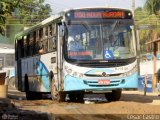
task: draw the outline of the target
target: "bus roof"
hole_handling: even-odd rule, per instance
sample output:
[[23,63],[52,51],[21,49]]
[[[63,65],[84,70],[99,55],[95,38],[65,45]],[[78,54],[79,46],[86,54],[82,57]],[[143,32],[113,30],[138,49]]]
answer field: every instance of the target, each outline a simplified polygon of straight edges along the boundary
[[62,16],[58,15],[53,15],[55,16],[52,16],[35,25],[17,34],[16,33],[15,39],[21,40],[19,39],[23,38],[21,37],[27,34],[27,33],[31,33],[30,32],[40,28],[42,26],[48,24],[54,20],[56,20],[60,18]]
[[122,10],[126,10],[132,12],[128,9],[119,8],[115,8],[107,7],[109,8],[105,7],[83,7],[85,8],[80,8],[68,9],[63,11],[56,15],[50,17],[46,19],[32,27],[30,27],[30,28],[23,31],[17,34],[16,33],[15,39],[19,39],[18,40],[22,39],[22,36],[26,35],[27,33],[31,33],[30,32],[40,28],[42,26],[48,24],[54,20],[57,20],[63,16],[61,15],[63,15],[68,12],[74,10],[83,10],[87,9],[85,10],[100,9],[109,9]]
[[82,8],[81,6],[81,8],[67,9],[61,12],[67,12],[71,10],[75,10],[88,9],[88,10],[91,9],[89,10],[94,9],[112,9],[119,10],[123,10],[132,11],[129,9],[120,8],[110,7],[84,7]]

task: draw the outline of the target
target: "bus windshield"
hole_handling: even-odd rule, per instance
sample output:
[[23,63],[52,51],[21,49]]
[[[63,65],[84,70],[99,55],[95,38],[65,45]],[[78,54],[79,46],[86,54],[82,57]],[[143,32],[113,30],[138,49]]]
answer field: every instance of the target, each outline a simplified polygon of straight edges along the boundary
[[66,55],[69,60],[83,61],[84,60],[98,60],[102,61],[109,60],[125,59],[132,58],[136,56],[136,52],[134,36],[133,27],[133,21],[131,20],[105,20],[105,21],[97,23],[98,22],[78,22],[72,22],[68,25],[66,25],[67,33],[65,43],[66,47]]

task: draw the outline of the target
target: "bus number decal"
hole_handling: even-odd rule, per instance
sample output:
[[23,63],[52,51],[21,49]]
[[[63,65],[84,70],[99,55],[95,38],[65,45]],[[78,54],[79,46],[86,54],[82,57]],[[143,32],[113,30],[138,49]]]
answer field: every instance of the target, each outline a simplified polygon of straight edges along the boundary
[[119,71],[122,70],[128,70],[128,67],[117,67],[114,69]]

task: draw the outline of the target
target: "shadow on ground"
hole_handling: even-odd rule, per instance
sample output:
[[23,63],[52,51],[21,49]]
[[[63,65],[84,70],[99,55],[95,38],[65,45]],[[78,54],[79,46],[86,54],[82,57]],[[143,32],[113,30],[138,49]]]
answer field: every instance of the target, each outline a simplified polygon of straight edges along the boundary
[[[24,110],[18,107],[14,106],[14,105],[9,98],[7,101],[2,104],[0,104],[0,120],[2,119],[3,120],[119,120],[123,117],[121,116],[123,115],[106,114],[61,114],[45,113],[39,112],[32,110]],[[33,105],[31,104],[26,105],[29,107]],[[4,101],[4,99],[0,99],[0,101]],[[128,118],[125,116],[123,116],[125,119],[125,117]]]
[[48,120],[48,115],[45,113],[41,113],[33,111],[23,110],[16,107],[15,106],[10,99],[6,98],[7,99],[1,98],[0,99],[0,120],[32,120],[30,119],[37,120]]
[[160,96],[157,95],[156,97],[156,95],[152,96],[154,95],[150,96],[152,95],[146,95],[146,96],[139,94],[122,94],[120,101],[134,102],[141,103],[151,103],[155,100],[160,100]]
[[[127,93],[122,93],[120,101],[134,102],[141,103],[152,103],[154,99],[155,100],[160,100],[160,96],[156,95],[157,94],[153,95],[148,95],[148,92],[146,96],[144,96],[141,92],[141,95],[138,91],[136,94],[136,91],[132,92],[134,91],[129,92],[128,90]],[[106,103],[108,102],[105,97],[104,94],[85,94],[84,100],[86,101],[90,101],[91,104],[91,102],[96,103]],[[21,100],[21,99],[24,100],[26,99],[25,94],[24,92],[14,91],[9,91],[8,96],[8,97],[12,99]],[[43,98],[43,100],[51,100],[51,99],[50,95],[44,95]],[[66,101],[70,103],[70,102],[67,97]]]

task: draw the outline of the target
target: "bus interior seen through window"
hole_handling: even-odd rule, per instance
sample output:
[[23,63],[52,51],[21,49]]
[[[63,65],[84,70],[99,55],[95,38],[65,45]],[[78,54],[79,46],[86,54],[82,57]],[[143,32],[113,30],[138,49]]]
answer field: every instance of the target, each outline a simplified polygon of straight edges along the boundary
[[[104,53],[109,52],[114,55],[109,59],[123,59],[135,57],[136,54],[135,49],[133,34],[133,21],[125,22],[126,20],[119,22],[118,23],[116,19],[115,21],[106,21],[106,22],[102,24],[100,23],[94,24],[90,24],[86,22],[82,24],[73,24],[67,25],[68,34],[68,38],[66,38],[66,42],[68,54],[68,57],[71,59],[81,59],[83,58],[84,60],[93,59],[95,60],[100,59],[102,60],[105,59]],[[78,47],[76,43],[76,45],[72,45],[72,47],[69,46],[73,41],[78,43],[83,47]],[[82,56],[82,52],[83,50],[83,54],[85,53],[85,55],[83,55]],[[90,57],[87,56],[89,56],[88,54],[90,53]],[[71,51],[71,48],[75,48],[73,49]],[[84,48],[82,49],[80,51],[80,48]],[[72,39],[72,40],[70,39],[71,37]]]
[[[51,24],[53,25],[46,26],[36,31],[34,31],[28,34],[23,36],[21,40],[17,40],[17,46],[18,52],[17,57],[20,58],[32,56],[40,54],[48,53],[49,52],[56,51],[57,37],[56,28],[53,28],[57,26],[55,24]],[[41,50],[43,50],[43,52],[41,53],[38,52]]]

